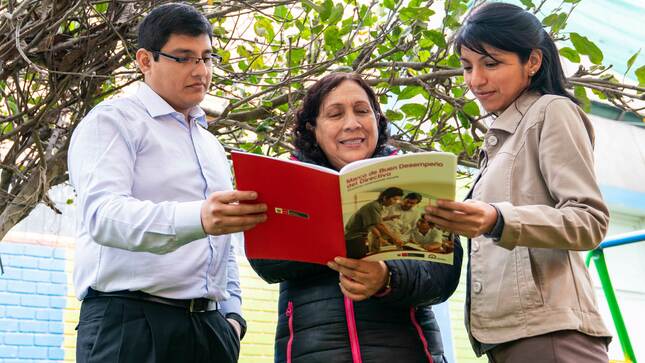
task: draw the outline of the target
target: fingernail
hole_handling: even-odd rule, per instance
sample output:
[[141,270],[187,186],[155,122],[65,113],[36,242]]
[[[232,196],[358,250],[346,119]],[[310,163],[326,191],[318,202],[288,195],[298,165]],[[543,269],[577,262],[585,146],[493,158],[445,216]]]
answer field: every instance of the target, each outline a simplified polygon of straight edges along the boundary
[[342,261],[342,258],[340,257],[335,257],[334,260],[334,262],[339,263],[343,262]]

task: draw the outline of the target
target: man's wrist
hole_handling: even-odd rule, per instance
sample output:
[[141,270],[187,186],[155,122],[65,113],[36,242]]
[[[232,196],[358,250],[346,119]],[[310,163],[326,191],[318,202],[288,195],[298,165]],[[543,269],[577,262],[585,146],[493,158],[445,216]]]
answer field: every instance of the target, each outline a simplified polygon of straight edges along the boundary
[[387,268],[387,264],[383,263],[383,261],[380,261],[385,267],[386,274],[385,281],[381,288],[373,295],[376,297],[381,297],[387,295],[391,290],[391,284],[392,274],[388,267]]
[[228,318],[227,317],[227,321],[231,326],[235,332],[238,339],[241,339],[241,327],[240,323],[235,320]]
[[239,323],[240,330],[239,334],[240,340],[242,340],[246,334],[247,326],[246,320],[240,315],[236,313],[232,312],[231,313],[227,313],[225,317],[226,317],[227,321],[229,319],[235,321],[238,325]]

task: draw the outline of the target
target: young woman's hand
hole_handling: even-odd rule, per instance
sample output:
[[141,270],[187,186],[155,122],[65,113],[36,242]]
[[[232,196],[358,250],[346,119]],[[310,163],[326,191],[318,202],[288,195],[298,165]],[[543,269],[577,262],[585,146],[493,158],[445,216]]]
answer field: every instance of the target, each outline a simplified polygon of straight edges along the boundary
[[484,202],[473,200],[469,200],[462,202],[443,200],[437,200],[437,206],[427,206],[425,210],[429,220],[440,228],[471,238],[490,232],[495,225],[498,217],[496,208],[489,204]]
[[327,263],[328,267],[340,273],[340,287],[343,294],[354,301],[361,301],[369,298],[381,290],[386,285],[389,272],[387,265],[382,261],[366,261],[340,257],[336,257],[334,260]]

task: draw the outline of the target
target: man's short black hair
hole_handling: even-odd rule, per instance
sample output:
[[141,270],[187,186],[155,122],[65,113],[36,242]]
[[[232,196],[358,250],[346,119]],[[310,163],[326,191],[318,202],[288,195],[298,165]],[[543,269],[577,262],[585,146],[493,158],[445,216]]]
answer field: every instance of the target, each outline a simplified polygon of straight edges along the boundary
[[212,40],[212,26],[206,17],[190,5],[177,3],[168,3],[155,8],[143,19],[138,28],[138,42],[139,48],[143,48],[152,51],[159,51],[166,43],[172,34],[178,34],[192,36],[198,36],[206,33]]

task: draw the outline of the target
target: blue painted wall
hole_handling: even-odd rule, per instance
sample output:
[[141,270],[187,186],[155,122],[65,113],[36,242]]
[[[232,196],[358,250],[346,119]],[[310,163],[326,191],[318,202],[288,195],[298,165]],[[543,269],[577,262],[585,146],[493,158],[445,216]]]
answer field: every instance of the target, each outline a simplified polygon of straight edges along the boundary
[[5,363],[14,362],[27,363],[25,362],[60,361],[64,360],[63,341],[64,334],[63,311],[66,305],[67,279],[65,271],[65,250],[61,248],[46,247],[29,244],[0,242],[0,252],[4,266],[5,274],[0,277],[0,362]]

